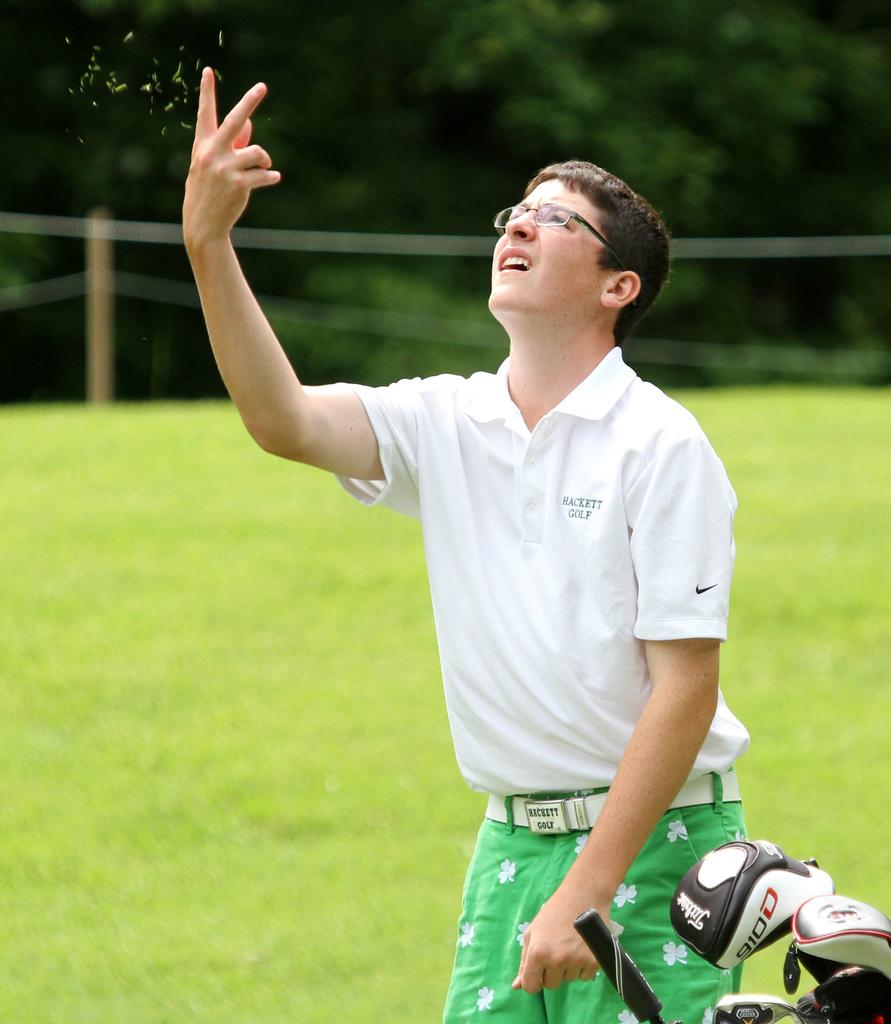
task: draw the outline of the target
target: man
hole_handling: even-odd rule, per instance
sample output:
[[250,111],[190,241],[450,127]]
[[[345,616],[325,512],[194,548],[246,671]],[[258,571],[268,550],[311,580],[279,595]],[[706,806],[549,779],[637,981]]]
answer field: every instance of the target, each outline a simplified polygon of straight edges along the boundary
[[373,387],[302,387],[240,272],[228,235],[254,190],[280,181],[267,152],[250,143],[250,115],[266,93],[262,85],[250,90],[218,127],[212,73],[203,72],[193,155],[184,204],[184,233],[218,367],[251,435],[268,452],[330,470],[362,501],[387,505],[421,519],[449,716],[459,765],[470,786],[490,796],[467,881],[453,976],[444,1015],[448,1024],[486,1014],[513,1022],[617,1020],[624,1009],[571,924],[589,906],[625,929],[626,947],[653,980],[670,1015],[697,1022],[739,979],[711,968],[675,940],[667,912],[676,881],[706,851],[744,830],[733,762],[747,748],[747,733],[726,707],[718,687],[718,648],[725,636],[733,558],[732,521],[736,501],[721,464],[691,415],[628,369],[616,344],[654,300],[668,272],[665,226],[647,203],[616,178],[589,164],[574,162],[547,168],[531,181],[523,201],[497,215],[490,309],[509,334],[511,354],[497,375],[448,376]]

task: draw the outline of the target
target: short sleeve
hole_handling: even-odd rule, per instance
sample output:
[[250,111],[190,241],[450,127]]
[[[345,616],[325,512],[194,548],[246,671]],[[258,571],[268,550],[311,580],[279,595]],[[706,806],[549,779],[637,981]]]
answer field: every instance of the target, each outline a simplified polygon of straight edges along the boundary
[[418,419],[420,379],[400,381],[385,387],[374,388],[361,385],[349,385],[363,403],[377,439],[385,480],[370,481],[338,476],[338,480],[347,492],[366,505],[381,505],[415,518],[419,518],[418,471],[418,454],[419,440]]
[[695,638],[726,639],[731,582],[734,559],[733,520],[737,502],[723,465],[703,434],[673,441],[658,448],[626,495],[626,509],[630,531],[631,554],[638,587],[638,612],[633,634],[640,639],[661,640]]

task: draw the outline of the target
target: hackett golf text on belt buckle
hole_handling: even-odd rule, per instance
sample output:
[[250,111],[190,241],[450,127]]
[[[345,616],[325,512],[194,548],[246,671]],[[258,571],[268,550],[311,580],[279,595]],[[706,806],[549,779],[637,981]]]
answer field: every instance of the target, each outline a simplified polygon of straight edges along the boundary
[[542,801],[524,800],[524,805],[528,822],[528,827],[531,832],[542,834],[554,834],[567,833],[571,831],[567,824],[564,799]]

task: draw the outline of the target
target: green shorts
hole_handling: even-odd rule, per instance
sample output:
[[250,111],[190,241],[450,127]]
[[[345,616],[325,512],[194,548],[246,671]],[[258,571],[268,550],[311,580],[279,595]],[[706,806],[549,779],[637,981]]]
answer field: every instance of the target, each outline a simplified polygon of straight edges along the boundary
[[[482,825],[466,878],[454,967],[444,1013],[444,1024],[494,1019],[520,1024],[635,1024],[632,1016],[602,973],[592,981],[577,981],[533,995],[510,987],[517,974],[524,931],[544,903],[557,888],[587,840],[586,831],[547,837],[530,833],[528,829],[487,820]],[[646,976],[664,1006],[663,1018],[684,1020],[688,1024],[710,1024],[712,1008],[722,995],[739,991],[741,967],[731,971],[714,968],[681,942],[669,922],[670,902],[678,882],[691,866],[714,847],[745,835],[741,802],[722,802],[669,810],[660,820],[614,897],[610,917],[623,926],[622,943]],[[584,794],[548,794],[552,797]]]

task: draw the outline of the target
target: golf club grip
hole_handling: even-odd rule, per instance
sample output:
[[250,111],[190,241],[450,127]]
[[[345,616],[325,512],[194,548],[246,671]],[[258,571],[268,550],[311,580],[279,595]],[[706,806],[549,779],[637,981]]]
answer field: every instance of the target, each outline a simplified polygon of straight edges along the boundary
[[661,1022],[660,1012],[662,1005],[637,966],[624,949],[596,910],[590,909],[578,917],[574,923],[575,928],[597,959],[601,968],[629,1009],[639,1021]]

